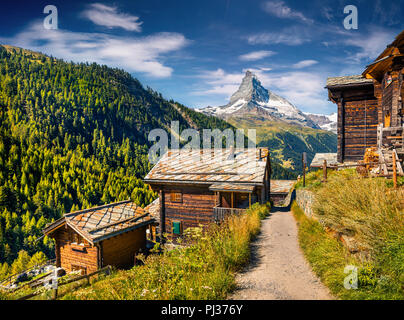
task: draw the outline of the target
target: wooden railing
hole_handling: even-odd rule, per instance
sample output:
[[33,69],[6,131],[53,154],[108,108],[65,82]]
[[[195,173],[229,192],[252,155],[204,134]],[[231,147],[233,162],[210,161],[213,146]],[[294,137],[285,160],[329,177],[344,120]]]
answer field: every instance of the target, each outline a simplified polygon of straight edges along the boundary
[[[92,273],[83,275],[70,279],[58,284],[56,289],[51,289],[52,291],[52,300],[56,300],[58,297],[58,288],[65,285],[81,280],[86,279],[86,284],[90,284],[90,277],[92,277],[98,274],[103,273],[107,275],[110,275],[112,271],[112,267],[111,266],[107,266],[103,268],[96,271]],[[39,295],[43,293],[42,291],[37,291],[25,296],[17,298],[17,300],[27,300],[31,298]]]
[[35,269],[39,269],[46,266],[51,265],[55,265],[56,261],[56,259],[51,259],[53,260],[49,260],[41,264],[36,265],[29,268],[16,274],[14,274],[10,276],[5,279],[0,281],[0,287],[6,287],[7,285],[12,283],[16,281],[19,275],[26,273],[26,274]]
[[378,147],[379,149],[386,145],[389,146],[394,147],[394,148],[399,150],[404,149],[404,125],[400,127],[383,127],[383,124],[379,124],[378,128],[377,129],[377,139]]
[[231,215],[236,215],[240,214],[245,213],[246,209],[234,208],[228,208],[218,207],[214,207],[213,209],[215,222],[220,222],[224,220],[225,220],[225,218]]

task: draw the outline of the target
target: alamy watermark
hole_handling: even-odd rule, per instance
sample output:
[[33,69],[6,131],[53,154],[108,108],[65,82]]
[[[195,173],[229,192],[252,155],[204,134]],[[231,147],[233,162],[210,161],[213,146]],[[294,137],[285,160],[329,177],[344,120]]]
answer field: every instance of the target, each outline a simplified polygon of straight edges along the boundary
[[347,30],[358,30],[358,8],[354,5],[348,5],[344,7],[344,14],[347,14],[343,22],[344,28]]
[[58,10],[56,6],[54,5],[47,5],[46,7],[45,5],[43,12],[44,14],[48,14],[44,19],[43,24],[44,28],[48,30],[54,30],[58,29]]
[[[238,166],[234,169],[247,170],[253,170],[256,165],[257,146],[256,145],[256,129],[248,129],[246,137],[244,129],[238,129],[234,130],[230,129],[221,130],[217,129],[204,129],[199,131],[195,129],[186,129],[180,132],[180,128],[179,121],[171,121],[170,133],[163,129],[153,129],[148,136],[148,140],[154,143],[149,150],[148,157],[150,164],[156,164],[164,154],[169,158],[171,165],[180,165],[182,160],[187,152],[191,152],[187,155],[192,155],[192,162],[206,162],[206,164],[211,163],[213,159],[215,163],[219,163],[223,162],[230,163],[237,160],[237,153],[244,149],[248,155],[247,166]],[[190,161],[188,156],[186,161]]]
[[357,267],[352,265],[349,265],[345,267],[344,272],[345,274],[349,274],[344,278],[344,288],[348,290],[355,289],[353,290],[357,290],[358,288],[358,269]]

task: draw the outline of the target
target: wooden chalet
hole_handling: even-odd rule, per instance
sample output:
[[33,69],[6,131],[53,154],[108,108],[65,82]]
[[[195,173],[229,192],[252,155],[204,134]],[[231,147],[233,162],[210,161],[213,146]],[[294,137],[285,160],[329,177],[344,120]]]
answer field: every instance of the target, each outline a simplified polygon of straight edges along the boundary
[[285,201],[293,188],[293,187],[296,182],[296,180],[271,180],[271,185],[270,196],[271,200],[275,206],[281,206],[285,205]]
[[[404,70],[404,30],[383,52],[376,60],[366,68],[362,75],[343,77],[329,78],[327,82],[327,88],[329,92],[329,98],[338,105],[338,159],[339,163],[361,160],[367,148],[372,147],[377,148],[381,162],[391,162],[393,152],[397,158],[404,158],[404,110],[403,106],[404,92],[403,80]],[[385,166],[384,171],[389,171]]]
[[61,267],[67,272],[81,270],[84,274],[91,273],[105,266],[111,265],[120,268],[127,268],[133,266],[137,252],[146,247],[146,229],[150,228],[155,222],[142,208],[130,201],[124,201],[66,214],[60,219],[49,225],[43,230],[44,234],[55,239],[56,266]]
[[242,213],[255,202],[266,203],[270,198],[270,177],[271,169],[268,149],[230,149],[210,150],[170,150],[164,155],[144,179],[153,189],[159,193],[160,217],[160,234],[166,233],[173,238],[181,235],[185,229],[223,220],[226,215],[233,213]]

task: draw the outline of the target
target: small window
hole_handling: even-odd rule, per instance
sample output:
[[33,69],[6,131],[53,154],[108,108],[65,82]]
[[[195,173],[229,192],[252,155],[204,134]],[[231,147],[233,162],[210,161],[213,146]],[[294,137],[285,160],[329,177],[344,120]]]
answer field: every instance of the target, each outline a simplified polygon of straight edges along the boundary
[[182,193],[178,192],[171,192],[170,197],[171,202],[176,202],[181,203],[182,201]]
[[173,221],[172,224],[172,230],[173,234],[177,235],[181,235],[182,233],[182,223],[179,221]]

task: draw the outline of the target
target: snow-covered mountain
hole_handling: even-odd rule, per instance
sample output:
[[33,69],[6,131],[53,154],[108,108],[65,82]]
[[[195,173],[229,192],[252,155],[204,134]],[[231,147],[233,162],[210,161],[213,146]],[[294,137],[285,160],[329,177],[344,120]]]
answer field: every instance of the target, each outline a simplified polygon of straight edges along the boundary
[[273,121],[281,121],[313,128],[320,129],[320,127],[307,116],[291,103],[284,98],[263,87],[256,75],[249,71],[247,71],[238,90],[231,96],[230,101],[227,105],[218,107],[208,107],[196,110],[206,114],[215,116],[226,119],[226,118],[243,116],[248,114],[257,115]]
[[337,133],[337,123],[338,117],[337,113],[332,113],[331,115],[313,114],[309,113],[305,113],[305,115],[309,118],[321,128],[321,129],[335,133]]

